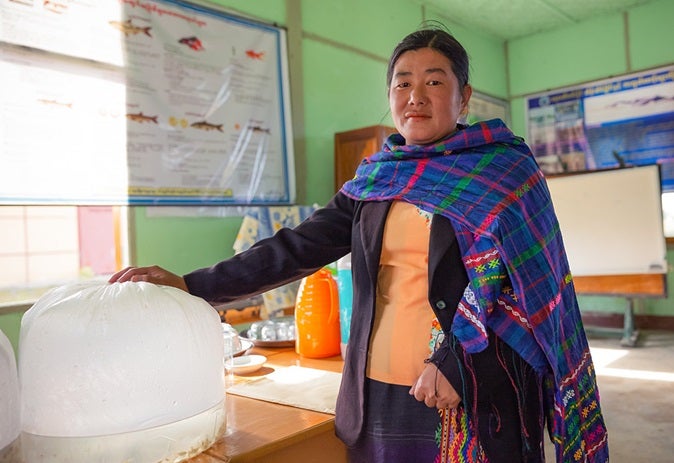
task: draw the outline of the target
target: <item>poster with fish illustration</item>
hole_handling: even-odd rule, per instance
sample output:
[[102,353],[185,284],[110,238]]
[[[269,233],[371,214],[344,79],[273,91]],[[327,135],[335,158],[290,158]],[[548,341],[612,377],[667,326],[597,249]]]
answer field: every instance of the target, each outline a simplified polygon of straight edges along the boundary
[[[0,203],[16,203],[234,205],[294,203],[295,196],[294,168],[285,33],[284,29],[229,15],[214,9],[172,0],[124,0],[100,2],[76,2],[37,0],[0,0],[0,73],[11,77],[13,92],[2,92],[0,103],[0,162],[5,166],[0,173]],[[19,184],[20,172],[30,172],[42,181],[39,186]],[[49,136],[35,137],[36,130]]]
[[651,70],[529,96],[527,102],[528,140],[540,165],[546,173],[558,173],[630,166],[660,164],[663,192],[674,192],[674,65]]

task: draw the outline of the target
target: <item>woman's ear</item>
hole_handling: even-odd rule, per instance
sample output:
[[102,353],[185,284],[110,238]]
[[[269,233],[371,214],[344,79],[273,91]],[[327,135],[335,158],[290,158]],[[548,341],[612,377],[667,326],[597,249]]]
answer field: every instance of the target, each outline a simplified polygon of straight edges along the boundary
[[472,87],[470,84],[466,84],[462,90],[461,116],[465,118],[469,111],[469,101],[472,95]]

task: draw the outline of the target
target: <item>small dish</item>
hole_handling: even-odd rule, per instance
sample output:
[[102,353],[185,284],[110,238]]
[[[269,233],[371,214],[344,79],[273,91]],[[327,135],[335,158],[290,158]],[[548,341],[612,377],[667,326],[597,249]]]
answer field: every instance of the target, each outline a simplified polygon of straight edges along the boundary
[[238,357],[242,356],[245,352],[254,346],[254,343],[250,340],[244,338],[240,338],[241,342],[241,349],[236,351],[233,353],[233,357]]
[[243,355],[238,357],[233,358],[232,372],[235,374],[245,374],[254,372],[261,368],[263,364],[267,361],[267,357],[260,355]]
[[[251,339],[244,337],[242,334],[240,337],[243,342],[248,342],[257,347],[267,347],[271,348],[280,347],[291,347],[295,346],[296,339],[285,340],[271,341],[267,341],[255,339]],[[245,331],[244,334],[248,334]]]

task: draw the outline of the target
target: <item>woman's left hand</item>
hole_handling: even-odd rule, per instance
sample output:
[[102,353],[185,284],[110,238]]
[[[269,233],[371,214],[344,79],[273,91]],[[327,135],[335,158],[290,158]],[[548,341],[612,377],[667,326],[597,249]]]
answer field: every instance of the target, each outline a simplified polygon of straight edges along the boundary
[[411,388],[409,392],[417,400],[424,403],[429,407],[435,407],[439,409],[448,408],[456,408],[461,401],[460,397],[444,375],[439,370],[435,364],[428,363],[423,371]]

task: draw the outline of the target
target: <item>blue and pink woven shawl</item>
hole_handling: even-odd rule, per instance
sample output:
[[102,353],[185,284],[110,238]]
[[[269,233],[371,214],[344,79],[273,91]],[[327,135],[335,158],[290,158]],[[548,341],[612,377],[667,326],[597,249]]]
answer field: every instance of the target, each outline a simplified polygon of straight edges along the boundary
[[488,343],[487,327],[492,330],[515,350],[544,377],[546,405],[551,436],[556,448],[557,462],[608,462],[607,434],[601,411],[593,364],[584,330],[559,227],[545,179],[527,145],[497,119],[462,128],[437,144],[426,146],[406,145],[399,134],[390,135],[381,151],[364,160],[357,170],[355,178],[344,185],[341,192],[354,199],[362,201],[401,200],[415,205],[426,211],[448,217],[454,227],[470,282],[453,320],[452,331],[469,353],[482,351]]

